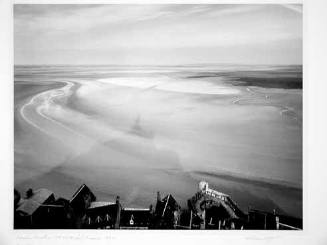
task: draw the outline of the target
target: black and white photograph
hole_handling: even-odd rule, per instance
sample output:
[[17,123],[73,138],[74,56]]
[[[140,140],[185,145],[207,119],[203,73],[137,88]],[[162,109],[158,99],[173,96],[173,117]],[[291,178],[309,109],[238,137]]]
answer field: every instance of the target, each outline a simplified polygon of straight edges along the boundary
[[58,229],[211,230],[303,230],[303,11],[302,4],[13,4],[14,44],[14,190],[14,229]]

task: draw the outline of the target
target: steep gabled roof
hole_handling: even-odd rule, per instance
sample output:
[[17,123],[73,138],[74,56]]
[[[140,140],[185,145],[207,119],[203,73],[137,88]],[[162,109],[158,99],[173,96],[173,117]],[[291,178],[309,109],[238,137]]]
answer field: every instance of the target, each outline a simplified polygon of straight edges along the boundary
[[96,199],[95,195],[92,192],[85,184],[82,184],[74,194],[71,199],[70,202],[71,204],[74,200],[74,199],[78,197],[80,193],[85,192],[89,193],[91,195],[91,199],[95,201]]

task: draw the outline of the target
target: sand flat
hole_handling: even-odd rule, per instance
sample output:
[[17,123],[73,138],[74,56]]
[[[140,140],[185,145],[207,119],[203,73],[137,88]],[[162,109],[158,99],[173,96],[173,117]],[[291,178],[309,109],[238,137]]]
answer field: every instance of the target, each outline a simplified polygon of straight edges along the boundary
[[[15,92],[15,136],[15,186],[23,191],[30,186],[49,188],[66,197],[72,194],[80,184],[87,183],[100,198],[111,198],[115,195],[120,195],[123,202],[133,206],[144,206],[154,201],[156,191],[170,192],[180,201],[184,201],[194,193],[199,180],[206,179],[212,187],[232,195],[233,199],[244,209],[249,205],[271,211],[274,208],[286,213],[302,217],[302,89],[271,88],[229,83],[225,76],[189,78],[187,69],[175,70],[165,68],[147,69],[119,73],[101,68],[97,74],[97,67],[85,69],[69,67],[70,72],[64,67],[34,69],[32,77],[28,67],[19,69],[14,75],[20,78],[28,75],[29,79],[24,81],[25,86],[34,86],[34,93],[25,96],[16,96],[24,92],[19,90]],[[41,81],[48,84],[52,81],[61,81],[61,87],[51,86],[45,91],[36,89]],[[21,80],[15,79],[15,86],[19,86]]]

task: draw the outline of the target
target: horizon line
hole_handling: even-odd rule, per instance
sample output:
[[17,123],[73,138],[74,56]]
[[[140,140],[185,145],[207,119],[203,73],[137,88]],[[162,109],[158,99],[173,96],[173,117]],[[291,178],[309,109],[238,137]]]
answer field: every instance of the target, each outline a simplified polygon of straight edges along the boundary
[[175,64],[156,64],[158,65],[152,64],[113,64],[109,63],[97,64],[67,64],[61,63],[47,64],[43,64],[39,63],[41,64],[14,64],[14,66],[118,66],[131,66],[129,67],[147,66],[160,67],[160,66],[164,67],[183,66],[201,66],[208,65],[206,66],[215,65],[233,65],[254,66],[303,66],[303,63],[299,63],[281,64],[275,63],[259,64],[255,64],[235,63],[195,63]]

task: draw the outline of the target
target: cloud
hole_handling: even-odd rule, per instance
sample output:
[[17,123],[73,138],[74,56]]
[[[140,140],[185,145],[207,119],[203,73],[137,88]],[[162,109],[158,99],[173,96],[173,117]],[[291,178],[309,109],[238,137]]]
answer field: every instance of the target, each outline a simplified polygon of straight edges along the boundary
[[[68,56],[67,50],[73,50],[86,53],[93,59],[99,58],[99,52],[109,53],[115,51],[116,56],[129,54],[134,49],[140,49],[145,53],[164,52],[171,55],[172,59],[184,59],[173,54],[176,49],[187,48],[189,52],[194,52],[188,56],[196,57],[200,50],[210,50],[234,47],[236,51],[230,53],[231,57],[237,57],[241,51],[250,45],[259,45],[266,48],[265,55],[271,56],[270,48],[277,42],[284,40],[302,39],[302,17],[299,13],[302,9],[301,5],[276,5],[244,4],[240,5],[212,4],[201,5],[193,4],[174,4],[132,5],[119,4],[103,5],[14,5],[15,56],[28,60],[28,57],[40,57],[43,53],[45,58],[51,59],[58,50],[64,50]],[[288,11],[279,11],[282,6]],[[208,52],[208,57],[216,54]],[[225,59],[215,55],[216,59]],[[75,51],[74,57],[78,56]]]
[[281,6],[283,6],[283,7],[297,13],[302,14],[303,11],[302,6],[303,5],[295,4],[297,5],[293,4],[286,4]]

